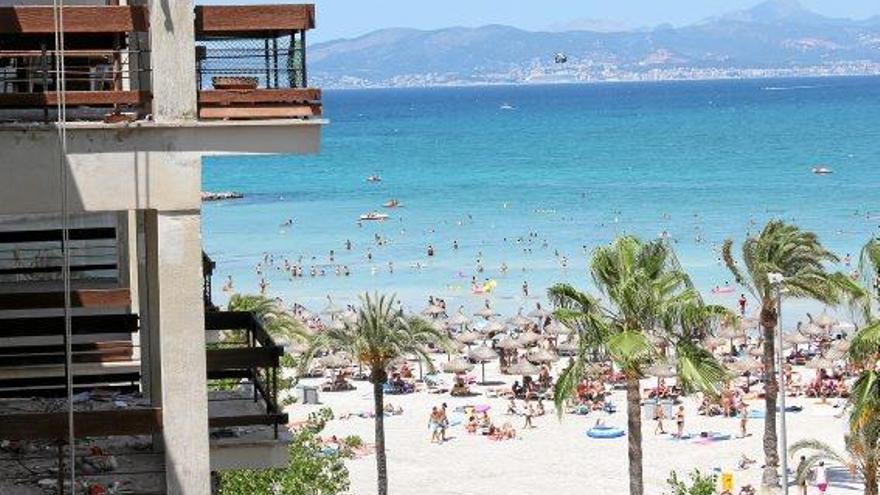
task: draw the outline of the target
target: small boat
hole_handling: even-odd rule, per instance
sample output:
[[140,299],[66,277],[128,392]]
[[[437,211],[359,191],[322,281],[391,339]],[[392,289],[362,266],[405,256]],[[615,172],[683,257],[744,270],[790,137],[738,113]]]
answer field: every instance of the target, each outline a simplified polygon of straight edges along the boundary
[[823,166],[817,166],[812,168],[812,172],[817,175],[826,175],[834,173],[834,171],[830,168]]
[[377,183],[382,181],[382,179],[379,175],[375,174],[368,176],[366,179],[367,182],[373,183]]
[[384,203],[383,202],[383,207],[388,208],[393,208],[402,207],[402,205],[399,200],[395,199],[390,199],[390,200]]
[[508,103],[504,103],[498,107],[502,110],[514,110],[515,108],[514,106]]
[[386,220],[390,215],[379,213],[381,212],[373,211],[360,215],[359,219],[362,221],[379,221]]

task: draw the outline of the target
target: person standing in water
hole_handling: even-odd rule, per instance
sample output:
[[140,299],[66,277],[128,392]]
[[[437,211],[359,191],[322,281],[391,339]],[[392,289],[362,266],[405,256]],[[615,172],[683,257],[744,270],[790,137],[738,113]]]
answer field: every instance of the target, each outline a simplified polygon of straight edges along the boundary
[[747,300],[744,294],[741,294],[738,301],[739,306],[740,310],[741,316],[745,316]]
[[529,289],[528,282],[526,281],[524,281],[522,285],[522,291],[523,297],[528,297],[529,293]]

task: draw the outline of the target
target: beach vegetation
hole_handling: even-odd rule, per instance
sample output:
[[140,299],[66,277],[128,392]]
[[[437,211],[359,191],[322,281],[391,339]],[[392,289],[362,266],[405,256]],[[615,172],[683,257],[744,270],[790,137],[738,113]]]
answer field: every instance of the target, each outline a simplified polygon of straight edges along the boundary
[[680,478],[676,471],[672,471],[667,481],[669,488],[667,495],[713,495],[716,493],[717,479],[716,475],[703,474],[700,470],[696,469],[689,473],[687,479]]
[[334,495],[345,493],[349,487],[349,473],[344,463],[347,453],[343,450],[327,449],[321,440],[320,434],[333,415],[329,408],[324,408],[311,414],[305,424],[291,434],[288,463],[286,467],[253,470],[249,469],[226,471],[218,475],[218,495]]
[[311,339],[301,364],[303,372],[310,361],[321,353],[340,352],[354,359],[367,370],[373,393],[378,495],[388,495],[388,475],[385,451],[384,410],[384,389],[388,376],[388,371],[395,361],[413,356],[423,361],[432,372],[433,365],[429,355],[429,347],[434,345],[445,347],[449,346],[448,337],[420,317],[405,315],[396,303],[395,297],[376,294],[361,295],[361,303],[354,323],[347,323],[340,329],[328,328],[314,335]]
[[[828,305],[838,304],[849,285],[843,275],[830,272],[826,268],[826,263],[837,262],[838,258],[821,244],[816,234],[779,220],[769,221],[758,235],[747,237],[741,247],[741,260],[735,259],[733,240],[725,240],[722,251],[723,260],[737,283],[747,291],[760,305],[758,320],[762,330],[765,411],[776,411],[779,390],[775,351],[775,338],[779,316],[777,304],[778,289],[784,298],[809,298]],[[779,486],[779,460],[776,414],[767,414],[764,423],[763,446],[765,461],[762,484],[766,486]],[[777,285],[770,281],[770,274],[780,274],[784,277]]]
[[645,242],[633,236],[624,236],[594,250],[590,262],[591,277],[600,294],[596,296],[579,290],[568,284],[557,284],[549,289],[549,298],[556,308],[555,317],[578,331],[578,350],[572,362],[560,375],[554,390],[557,411],[563,411],[565,402],[576,393],[577,384],[597,360],[610,360],[623,373],[626,387],[629,477],[629,491],[631,495],[644,494],[642,440],[640,380],[647,376],[647,369],[657,363],[670,363],[684,393],[699,391],[715,395],[728,376],[723,366],[700,343],[720,320],[731,315],[724,307],[705,304],[686,273],[682,270],[670,245],[664,240]]

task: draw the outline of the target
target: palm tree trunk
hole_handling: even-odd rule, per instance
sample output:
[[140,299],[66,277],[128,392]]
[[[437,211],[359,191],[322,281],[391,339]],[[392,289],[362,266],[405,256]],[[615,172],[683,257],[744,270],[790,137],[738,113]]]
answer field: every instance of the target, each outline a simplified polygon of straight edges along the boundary
[[763,440],[763,446],[765,458],[765,466],[761,482],[765,486],[779,486],[779,475],[777,471],[779,463],[778,443],[776,425],[776,414],[779,385],[777,379],[774,341],[775,333],[775,326],[763,326],[763,353],[762,362],[765,372],[765,424]]
[[641,405],[640,384],[638,376],[627,376],[626,383],[628,438],[628,446],[630,495],[643,495],[644,490],[643,481],[642,464],[643,460],[642,449]]
[[378,495],[387,495],[388,491],[388,480],[385,447],[384,420],[384,398],[383,383],[377,380],[373,382],[375,438],[378,487]]
[[864,478],[864,495],[878,495],[878,469],[877,460],[872,456],[870,456],[865,465],[863,474]]

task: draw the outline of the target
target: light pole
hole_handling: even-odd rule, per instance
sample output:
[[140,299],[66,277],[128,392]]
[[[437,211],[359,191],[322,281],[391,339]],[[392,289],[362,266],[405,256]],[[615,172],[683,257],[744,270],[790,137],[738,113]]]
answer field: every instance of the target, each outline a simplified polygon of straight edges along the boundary
[[781,466],[782,473],[781,477],[783,494],[788,495],[789,480],[788,477],[787,444],[786,411],[786,400],[784,376],[783,337],[781,316],[782,290],[781,284],[784,280],[784,276],[779,273],[769,273],[768,278],[776,293],[776,310],[777,350],[776,354],[777,364],[777,376],[779,395],[780,424],[779,429],[780,436]]

